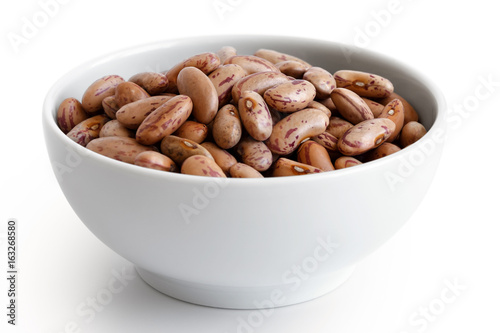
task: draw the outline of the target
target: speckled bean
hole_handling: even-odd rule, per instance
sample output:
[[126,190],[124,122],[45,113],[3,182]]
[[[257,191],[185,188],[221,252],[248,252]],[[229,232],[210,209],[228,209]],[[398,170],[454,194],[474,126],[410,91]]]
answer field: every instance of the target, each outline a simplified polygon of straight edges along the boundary
[[335,169],[332,163],[328,152],[325,147],[316,142],[312,140],[309,140],[302,143],[299,148],[297,152],[297,161],[302,163],[316,167],[324,171],[331,171]]
[[137,130],[136,135],[136,139],[139,143],[147,145],[153,144],[159,142],[165,137],[175,132],[189,117],[193,108],[193,104],[190,98],[184,95],[180,95],[170,99],[146,117]]
[[366,161],[370,161],[378,159],[392,154],[397,152],[401,150],[397,145],[387,142],[384,142],[383,144],[367,153],[366,160]]
[[214,86],[208,77],[202,71],[195,67],[186,67],[181,70],[177,78],[177,84],[179,93],[190,97],[193,103],[193,115],[196,120],[204,124],[210,123],[214,118],[218,110],[218,95]]
[[289,79],[285,74],[278,72],[263,72],[261,73],[256,73],[246,76],[242,78],[233,86],[232,93],[233,100],[236,102],[238,101],[240,97],[242,92],[247,90],[251,91],[255,91],[262,95],[268,89],[279,84],[290,81]]
[[234,47],[230,46],[223,46],[225,47],[221,47],[216,53],[220,60],[220,63],[224,63],[226,59],[227,59],[231,57],[237,55],[237,51]]
[[134,131],[131,130],[127,128],[117,120],[111,120],[106,123],[102,128],[99,133],[99,137],[119,136],[120,137],[134,137],[135,135]]
[[173,135],[169,135],[164,138],[161,143],[161,152],[173,160],[177,165],[182,166],[183,162],[189,157],[195,155],[201,155],[213,160],[213,157],[206,148],[195,142],[188,139],[184,139]]
[[273,127],[271,115],[267,105],[261,95],[253,91],[244,91],[241,96],[238,105],[239,114],[244,127],[250,135],[257,141],[264,141],[271,135]]
[[348,121],[355,125],[356,124],[369,119],[373,119],[374,116],[371,110],[365,102],[354,92],[350,90],[343,88],[334,88],[331,94],[331,98],[337,109],[340,114]]
[[358,160],[353,157],[347,156],[342,156],[338,158],[335,161],[334,165],[335,169],[342,169],[359,165],[363,164],[362,162]]
[[332,97],[329,97],[325,99],[319,99],[315,100],[319,103],[320,103],[329,109],[332,115],[337,115],[339,114],[337,109],[331,98]]
[[349,156],[356,156],[375,148],[379,146],[388,139],[394,131],[396,126],[393,121],[385,118],[378,118],[374,119],[366,120],[357,124],[345,132],[343,136],[339,140],[337,146],[339,151],[343,154]]
[[110,120],[107,116],[103,115],[96,115],[81,122],[71,129],[67,134],[68,137],[77,143],[85,147],[90,142],[95,139],[99,137],[100,132],[105,123],[106,123]]
[[310,102],[314,100],[316,93],[315,87],[309,81],[303,80],[293,80],[275,86],[266,90],[263,96],[266,102],[270,107],[282,112],[288,113],[297,111],[305,108]]
[[225,150],[218,147],[215,143],[209,142],[204,142],[200,144],[210,153],[219,167],[223,170],[226,175],[229,175],[229,171],[232,166],[238,162],[235,157]]
[[175,65],[165,73],[169,83],[167,91],[170,92],[177,92],[177,83],[178,75],[183,68],[190,67],[196,67],[206,75],[218,68],[221,63],[219,58],[216,54],[209,52],[205,53],[199,54],[188,58]]
[[82,106],[86,112],[90,115],[94,115],[100,112],[102,108],[102,102],[104,98],[114,95],[116,86],[124,81],[123,77],[116,75],[107,75],[97,80],[90,85],[86,90],[83,95],[82,100]]
[[259,57],[246,55],[236,55],[229,58],[224,61],[224,65],[231,64],[236,64],[240,66],[245,70],[248,75],[259,72],[265,72],[270,71],[275,72],[279,72],[279,69],[277,67],[267,60]]
[[208,133],[208,129],[207,125],[200,123],[195,121],[187,120],[172,134],[179,137],[188,139],[193,141],[197,143],[202,143],[207,137]]
[[311,101],[307,106],[306,108],[315,108],[322,111],[323,112],[329,117],[332,115],[330,109],[328,108],[323,104],[317,101]]
[[394,92],[389,95],[389,96],[378,101],[380,104],[385,105],[387,104],[394,99],[398,99],[402,101],[404,108],[404,124],[406,124],[411,121],[417,121],[418,123],[419,118],[418,114],[416,111],[408,101],[398,94]]
[[311,137],[311,139],[319,144],[329,151],[331,152],[336,151],[338,150],[337,146],[338,140],[337,138],[328,132],[324,132],[318,135]]
[[173,160],[166,156],[158,152],[154,151],[145,151],[136,155],[134,160],[134,164],[140,166],[157,170],[165,171],[170,172],[178,172],[178,168]]
[[102,155],[124,162],[133,164],[137,155],[145,151],[155,151],[154,147],[145,146],[140,144],[133,138],[112,136],[110,137],[96,138],[87,144],[87,148]]
[[116,113],[116,119],[126,127],[130,129],[137,129],[147,116],[163,104],[175,96],[165,96],[155,96],[148,98],[136,101],[128,104],[119,109]]
[[237,146],[237,152],[241,157],[243,163],[249,165],[258,171],[266,171],[271,166],[273,159],[271,151],[268,148],[263,142],[254,140],[250,137],[245,137],[247,138],[242,139]]
[[337,83],[337,87],[346,88],[355,92],[360,96],[366,97],[381,98],[389,96],[394,90],[393,84],[387,79],[381,76],[374,74],[365,72],[349,70],[340,70],[334,73],[334,77]]
[[273,50],[267,49],[258,49],[254,54],[254,55],[265,59],[269,61],[274,64],[284,61],[292,60],[295,61],[299,62],[303,64],[308,68],[312,67],[311,64],[310,64],[303,60],[295,56]]
[[120,108],[127,104],[143,99],[150,97],[150,95],[142,88],[138,85],[132,82],[122,82],[116,86],[115,93],[115,102]]
[[321,111],[316,109],[306,109],[291,114],[280,120],[273,128],[272,134],[266,143],[273,153],[281,155],[287,155],[294,151],[303,140],[310,137],[323,133],[327,128],[329,121],[328,117]]
[[378,118],[379,116],[382,112],[384,108],[384,105],[383,105],[365,97],[362,97],[362,99],[368,106],[371,110],[375,118]]
[[288,76],[294,77],[294,78],[298,79],[302,79],[304,74],[308,69],[308,67],[304,64],[303,63],[291,60],[287,60],[289,61],[284,61],[276,63],[275,65],[279,70],[279,71]]
[[386,118],[392,120],[396,126],[394,131],[391,135],[385,142],[393,142],[398,136],[404,124],[404,110],[403,106],[402,101],[398,99],[394,99],[385,106],[382,112],[379,116],[379,118]]
[[329,124],[326,130],[329,133],[338,139],[342,137],[345,132],[352,127],[353,127],[353,124],[341,118],[334,116],[330,118]]
[[411,121],[406,124],[402,128],[399,140],[402,147],[404,148],[414,143],[419,140],[425,135],[427,131],[423,125],[415,121]]
[[295,161],[282,157],[281,157],[275,163],[272,175],[274,177],[291,176],[304,175],[323,172],[324,171],[313,166]]
[[57,122],[60,129],[66,134],[78,124],[88,118],[88,114],[84,110],[81,104],[77,99],[73,98],[67,98],[63,100],[59,106],[57,113]]
[[226,178],[225,174],[220,167],[216,164],[214,160],[208,157],[201,155],[194,155],[189,157],[188,157],[182,165],[181,169],[181,173],[191,175],[203,176],[212,177]]
[[157,95],[166,91],[168,87],[168,79],[165,74],[153,72],[144,72],[133,75],[129,80],[129,81],[134,83],[138,85],[144,89],[148,94],[153,95]]
[[264,178],[264,176],[259,172],[250,166],[246,164],[242,163],[236,163],[230,168],[229,172],[231,177],[234,178]]
[[245,70],[241,66],[234,64],[229,64],[220,67],[208,75],[209,78],[216,90],[218,97],[219,104],[219,108],[226,104],[231,100],[232,96],[231,92],[233,87],[239,80],[247,75]]
[[312,83],[316,90],[316,97],[319,99],[324,99],[329,97],[333,89],[336,88],[336,82],[332,74],[326,70],[320,67],[311,67],[303,74],[303,79],[308,81]]
[[240,141],[242,134],[242,126],[238,111],[236,107],[230,104],[228,104],[221,108],[218,112],[213,122],[212,133],[214,140],[218,146],[224,149],[229,149],[235,146]]
[[114,94],[113,96],[109,96],[103,99],[102,103],[102,107],[104,111],[105,114],[111,119],[116,119],[116,112],[120,109],[117,103],[116,102]]

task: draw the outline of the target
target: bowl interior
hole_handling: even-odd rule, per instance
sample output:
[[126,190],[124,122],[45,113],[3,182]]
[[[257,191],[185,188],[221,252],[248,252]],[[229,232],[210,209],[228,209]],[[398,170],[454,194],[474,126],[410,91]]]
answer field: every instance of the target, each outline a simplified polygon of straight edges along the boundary
[[354,47],[336,43],[302,38],[270,36],[218,36],[210,38],[203,38],[197,37],[161,42],[142,46],[112,54],[91,61],[75,69],[62,78],[51,91],[47,99],[48,104],[52,105],[49,111],[54,119],[58,104],[67,97],[73,97],[80,99],[87,87],[95,80],[105,75],[114,74],[120,75],[126,79],[139,72],[148,71],[164,71],[184,59],[196,54],[207,52],[215,52],[221,47],[227,45],[235,46],[239,54],[252,54],[260,48],[273,49],[300,57],[314,65],[322,67],[333,73],[340,69],[350,69],[371,72],[384,76],[391,80],[395,87],[395,91],[407,99],[418,111],[423,124],[427,129],[431,128],[438,114],[437,90],[433,88],[431,83],[411,68],[400,62],[372,52]]

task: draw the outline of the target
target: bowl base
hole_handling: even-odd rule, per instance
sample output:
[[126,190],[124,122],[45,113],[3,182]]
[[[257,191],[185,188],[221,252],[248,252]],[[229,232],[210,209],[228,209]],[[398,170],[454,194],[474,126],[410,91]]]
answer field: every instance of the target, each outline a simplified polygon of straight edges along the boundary
[[355,264],[329,274],[317,277],[312,277],[302,280],[297,277],[289,280],[294,282],[275,286],[241,287],[229,287],[188,282],[165,276],[161,276],[136,266],[139,276],[148,284],[155,289],[171,297],[187,302],[205,306],[232,309],[265,309],[291,305],[311,300],[331,292],[345,282],[351,275],[355,268]]

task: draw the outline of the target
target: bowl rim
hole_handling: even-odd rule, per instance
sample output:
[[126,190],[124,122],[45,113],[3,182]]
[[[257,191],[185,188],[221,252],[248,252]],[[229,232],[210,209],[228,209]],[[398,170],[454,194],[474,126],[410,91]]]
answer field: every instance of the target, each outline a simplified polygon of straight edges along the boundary
[[292,176],[282,177],[248,178],[215,178],[167,172],[138,166],[113,159],[89,150],[70,139],[57,126],[56,115],[57,111],[56,98],[57,92],[63,87],[64,83],[80,73],[85,72],[92,68],[112,60],[172,46],[178,46],[206,39],[209,36],[195,36],[169,39],[127,47],[122,49],[98,56],[69,70],[54,83],[47,92],[43,103],[42,122],[45,131],[51,131],[65,146],[69,146],[78,154],[95,160],[107,167],[117,168],[125,172],[151,178],[157,178],[196,185],[203,185],[211,182],[224,180],[233,185],[236,184],[262,186],[262,184],[275,185],[285,182],[299,183],[305,181],[319,181],[336,178],[367,171],[374,168],[381,168],[397,159],[403,159],[421,148],[425,138],[431,138],[436,135],[445,135],[446,123],[446,101],[441,91],[431,79],[411,66],[398,59],[375,51],[364,49],[359,50],[359,47],[331,40],[303,37],[280,35],[259,35],[255,34],[229,35],[210,35],[211,42],[220,42],[221,47],[226,45],[228,41],[236,39],[240,41],[249,40],[253,42],[264,39],[268,41],[277,40],[293,43],[310,43],[327,47],[336,47],[351,50],[355,49],[366,56],[388,62],[406,72],[426,86],[436,100],[436,115],[433,123],[423,138],[410,146],[383,158],[368,162],[356,167],[337,169],[333,171],[306,175],[308,177],[296,177]]

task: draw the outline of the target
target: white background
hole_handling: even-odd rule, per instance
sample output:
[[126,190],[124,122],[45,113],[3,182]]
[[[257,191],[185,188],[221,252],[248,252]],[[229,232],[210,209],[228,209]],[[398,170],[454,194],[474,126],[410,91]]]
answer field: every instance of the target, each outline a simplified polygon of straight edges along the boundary
[[[215,309],[183,303],[156,292],[136,277],[92,318],[76,314],[76,309],[106,288],[114,272],[129,268],[130,264],[103,245],[84,227],[63,197],[48,162],[41,127],[41,108],[46,91],[63,74],[89,59],[130,46],[183,36],[248,33],[292,35],[338,41],[367,48],[392,56],[420,70],[440,86],[449,104],[450,127],[446,146],[435,180],[420,207],[403,229],[385,245],[360,263],[352,278],[336,291],[313,301],[272,311],[251,331],[258,332],[382,332],[386,333],[441,332],[499,332],[500,296],[498,190],[498,124],[500,120],[500,53],[498,45],[498,15],[487,0],[477,0],[465,6],[428,0],[399,0],[396,12],[376,19],[376,14],[393,8],[390,0],[324,1],[202,0],[164,1],[67,1],[59,6],[44,25],[15,48],[7,37],[13,34],[22,35],[22,26],[43,10],[38,1],[3,1],[0,8],[2,62],[1,67],[0,151],[2,155],[0,183],[1,267],[5,273],[5,235],[7,218],[18,218],[19,232],[18,326],[6,325],[6,281],[0,273],[0,331],[17,332],[237,332],[238,318],[247,318],[252,312]],[[441,309],[441,296],[447,287],[447,281],[465,287]],[[480,78],[496,82],[489,96],[478,99],[474,94],[487,91]],[[424,325],[417,311],[434,307]],[[215,10],[216,3],[226,4],[224,13]],[[412,323],[411,318],[420,318],[419,324]],[[360,37],[363,30],[369,34],[367,38]]]

